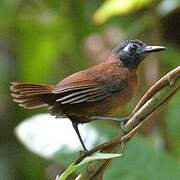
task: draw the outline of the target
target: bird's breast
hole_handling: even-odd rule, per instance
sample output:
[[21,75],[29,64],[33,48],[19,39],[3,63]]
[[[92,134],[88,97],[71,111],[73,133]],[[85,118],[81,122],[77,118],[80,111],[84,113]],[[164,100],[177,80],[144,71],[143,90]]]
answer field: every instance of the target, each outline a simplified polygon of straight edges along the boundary
[[[120,91],[116,92],[115,92],[107,99],[107,103],[109,107],[109,110],[107,114],[111,114],[118,113],[119,110],[123,109],[128,102],[133,98],[136,92],[138,83],[137,73],[136,71],[130,72],[127,70],[125,70],[124,74],[126,78],[125,79],[126,84],[127,82],[127,86],[124,88],[120,89]],[[121,84],[120,86],[122,86]]]
[[82,104],[84,105],[79,107],[79,112],[83,115],[87,114],[88,115],[99,115],[103,116],[104,115],[113,114],[125,107],[125,106],[131,99],[135,94],[137,87],[137,75],[136,71],[130,71],[127,69],[121,69],[119,72],[119,69],[114,69],[114,70],[109,77],[108,79],[106,75],[106,80],[109,79],[109,82],[106,83],[107,87],[112,93],[108,98],[92,103]]

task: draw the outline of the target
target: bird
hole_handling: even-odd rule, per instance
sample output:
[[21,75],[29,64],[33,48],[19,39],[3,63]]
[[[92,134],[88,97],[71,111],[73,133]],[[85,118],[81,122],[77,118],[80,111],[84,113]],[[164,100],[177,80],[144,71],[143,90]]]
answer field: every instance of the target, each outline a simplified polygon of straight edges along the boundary
[[14,82],[11,82],[10,90],[14,101],[24,108],[29,109],[44,107],[48,107],[49,113],[57,118],[66,117],[70,119],[84,151],[88,151],[79,132],[78,125],[100,119],[118,120],[120,118],[115,118],[108,116],[118,109],[124,108],[127,103],[135,96],[138,84],[138,75],[137,70],[139,65],[149,54],[162,51],[166,49],[164,46],[150,46],[137,39],[134,40],[126,40],[122,42],[110,52],[106,61],[75,73],[63,79],[55,85]]

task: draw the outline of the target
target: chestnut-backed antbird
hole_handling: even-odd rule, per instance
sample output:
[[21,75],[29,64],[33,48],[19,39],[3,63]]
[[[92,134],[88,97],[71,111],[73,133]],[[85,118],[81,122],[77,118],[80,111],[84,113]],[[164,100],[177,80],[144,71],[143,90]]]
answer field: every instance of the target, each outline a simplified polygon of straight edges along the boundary
[[72,122],[72,124],[78,136],[84,150],[87,150],[83,142],[78,129],[78,124],[92,121],[96,119],[102,119],[109,114],[118,108],[123,108],[134,95],[137,88],[137,83],[138,79],[137,74],[137,69],[142,60],[148,55],[153,52],[157,52],[167,49],[162,46],[148,46],[139,40],[126,40],[119,44],[110,54],[106,62],[93,66],[89,68],[73,74],[63,79],[56,85],[24,83],[17,82],[13,82],[10,88],[15,102],[19,103],[19,105],[27,109],[43,107],[47,106],[51,114],[57,117],[68,117]]

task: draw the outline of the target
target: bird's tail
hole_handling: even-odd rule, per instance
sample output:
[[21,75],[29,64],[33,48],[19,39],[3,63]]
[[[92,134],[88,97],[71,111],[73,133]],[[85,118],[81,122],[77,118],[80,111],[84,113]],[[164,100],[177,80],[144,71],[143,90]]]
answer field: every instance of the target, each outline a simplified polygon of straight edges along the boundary
[[51,98],[52,94],[52,89],[53,91],[54,86],[45,84],[34,84],[26,83],[12,82],[11,85],[10,89],[12,93],[11,94],[14,98],[13,100],[19,104],[21,106],[28,109],[36,108],[40,107],[44,107],[50,105]]

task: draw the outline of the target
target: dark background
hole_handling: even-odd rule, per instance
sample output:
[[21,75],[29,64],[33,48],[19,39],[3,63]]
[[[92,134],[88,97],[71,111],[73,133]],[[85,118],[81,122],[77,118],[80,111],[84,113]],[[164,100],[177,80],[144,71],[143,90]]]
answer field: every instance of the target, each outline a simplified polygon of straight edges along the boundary
[[[150,86],[166,73],[179,65],[180,53],[180,5],[178,1],[172,0],[155,1],[145,0],[138,0],[142,4],[138,7],[136,0],[124,2],[121,6],[116,1],[112,1],[115,5],[116,9],[111,9],[111,5],[101,0],[61,0],[36,0],[1,0],[0,3],[0,179],[5,180],[24,180],[53,179],[62,165],[51,160],[46,160],[32,153],[23,146],[17,139],[14,134],[14,129],[20,122],[34,114],[47,111],[43,110],[25,110],[17,106],[12,100],[9,89],[10,82],[16,80],[21,81],[46,83],[55,84],[64,77],[72,73],[87,67],[104,61],[109,51],[124,39],[140,39],[150,45],[163,45],[169,49],[161,54],[156,54],[148,57],[141,65],[139,69],[140,79],[141,83],[137,95],[120,115],[123,116],[128,115],[138,100]],[[129,161],[117,160],[113,164],[109,169],[104,179],[123,179],[127,180],[142,179],[173,179],[178,179],[180,168],[179,164],[180,160],[180,94],[177,94],[171,101],[166,108],[159,113],[153,116],[151,120],[134,140],[127,145],[127,150],[126,155]],[[109,123],[108,128],[118,127],[118,124]],[[148,166],[149,168],[144,174],[141,170]],[[124,3],[129,8],[124,7]]]

